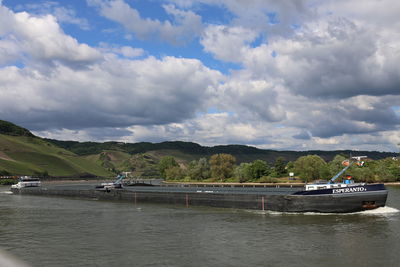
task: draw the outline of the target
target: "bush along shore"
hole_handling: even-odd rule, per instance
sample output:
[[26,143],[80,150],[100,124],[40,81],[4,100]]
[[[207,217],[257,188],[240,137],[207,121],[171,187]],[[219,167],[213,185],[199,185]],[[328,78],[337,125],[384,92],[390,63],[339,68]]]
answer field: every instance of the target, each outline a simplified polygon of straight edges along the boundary
[[[309,155],[300,157],[295,161],[287,161],[282,157],[278,157],[273,164],[267,162],[262,160],[256,160],[252,162],[236,164],[236,158],[229,154],[214,154],[209,159],[201,158],[198,160],[194,160],[186,164],[179,162],[172,156],[164,156],[159,162],[158,167],[161,177],[168,181],[191,182],[221,182],[242,183],[246,182],[269,183],[296,183],[300,182],[305,183],[317,180],[328,180],[343,168],[342,164],[346,159],[345,155],[336,155],[333,160],[328,162],[316,155]],[[400,160],[397,156],[380,160],[364,159],[361,166],[355,164],[348,169],[346,174],[357,182],[367,182],[372,183],[376,182],[393,183],[400,182]]]

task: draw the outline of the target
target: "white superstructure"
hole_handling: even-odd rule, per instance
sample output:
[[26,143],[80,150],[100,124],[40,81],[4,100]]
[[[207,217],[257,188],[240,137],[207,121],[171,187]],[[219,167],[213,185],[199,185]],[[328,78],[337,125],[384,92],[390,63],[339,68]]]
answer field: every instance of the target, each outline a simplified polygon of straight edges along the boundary
[[35,178],[28,176],[21,176],[18,183],[11,186],[11,188],[16,188],[18,189],[28,187],[39,187],[41,186],[41,182],[40,182],[39,178]]
[[366,184],[364,183],[354,183],[352,180],[351,182],[345,183],[324,183],[306,184],[305,186],[305,190],[307,191],[314,190],[327,189],[340,188],[344,188],[352,186],[362,186]]

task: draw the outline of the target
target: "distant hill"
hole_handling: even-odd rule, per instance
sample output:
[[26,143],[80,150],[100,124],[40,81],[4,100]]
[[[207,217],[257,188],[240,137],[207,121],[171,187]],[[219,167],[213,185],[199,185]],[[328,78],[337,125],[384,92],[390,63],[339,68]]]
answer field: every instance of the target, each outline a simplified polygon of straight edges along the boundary
[[283,151],[260,149],[254,147],[242,145],[222,145],[211,147],[202,146],[198,144],[190,142],[172,141],[157,143],[151,143],[147,142],[135,143],[107,142],[101,143],[89,142],[64,141],[45,139],[49,142],[79,155],[84,155],[99,154],[105,151],[118,151],[132,155],[140,153],[151,153],[161,155],[170,155],[174,156],[178,159],[185,161],[196,159],[203,157],[209,157],[214,154],[221,153],[225,153],[234,155],[239,163],[244,162],[250,162],[259,159],[265,160],[269,162],[274,162],[277,157],[283,157],[288,161],[295,161],[299,156],[310,155],[319,155],[327,161],[332,160],[336,155],[341,154],[347,156],[365,155],[372,159],[379,159],[396,156],[396,153],[388,152],[366,151],[339,150],[331,151],[309,150],[311,151]]

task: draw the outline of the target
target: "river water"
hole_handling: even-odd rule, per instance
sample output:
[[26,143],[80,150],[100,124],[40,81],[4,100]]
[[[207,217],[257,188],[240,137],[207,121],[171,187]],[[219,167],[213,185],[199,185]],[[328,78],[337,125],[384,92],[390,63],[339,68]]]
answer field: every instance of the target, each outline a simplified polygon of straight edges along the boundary
[[32,266],[209,266],[383,266],[400,266],[400,187],[389,187],[389,195],[386,207],[371,211],[351,214],[286,214],[280,213],[216,208],[147,204],[137,205],[130,203],[20,195],[12,195],[7,187],[0,187],[0,248],[12,254]]

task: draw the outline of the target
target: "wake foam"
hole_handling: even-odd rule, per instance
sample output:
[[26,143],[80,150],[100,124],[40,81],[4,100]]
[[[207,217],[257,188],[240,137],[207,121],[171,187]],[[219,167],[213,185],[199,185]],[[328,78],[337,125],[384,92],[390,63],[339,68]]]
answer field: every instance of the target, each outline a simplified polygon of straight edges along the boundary
[[363,211],[354,213],[353,214],[371,215],[388,215],[400,212],[400,210],[391,207],[385,206],[386,207],[381,207],[376,209]]
[[400,212],[400,210],[392,207],[384,206],[386,207],[381,207],[376,209],[357,212],[347,213],[331,213],[309,212],[283,212],[264,210],[266,211],[260,211],[248,210],[248,212],[264,215],[313,215],[324,216],[331,215],[329,216],[336,215],[378,215],[378,216],[382,215],[382,216],[395,214]]

